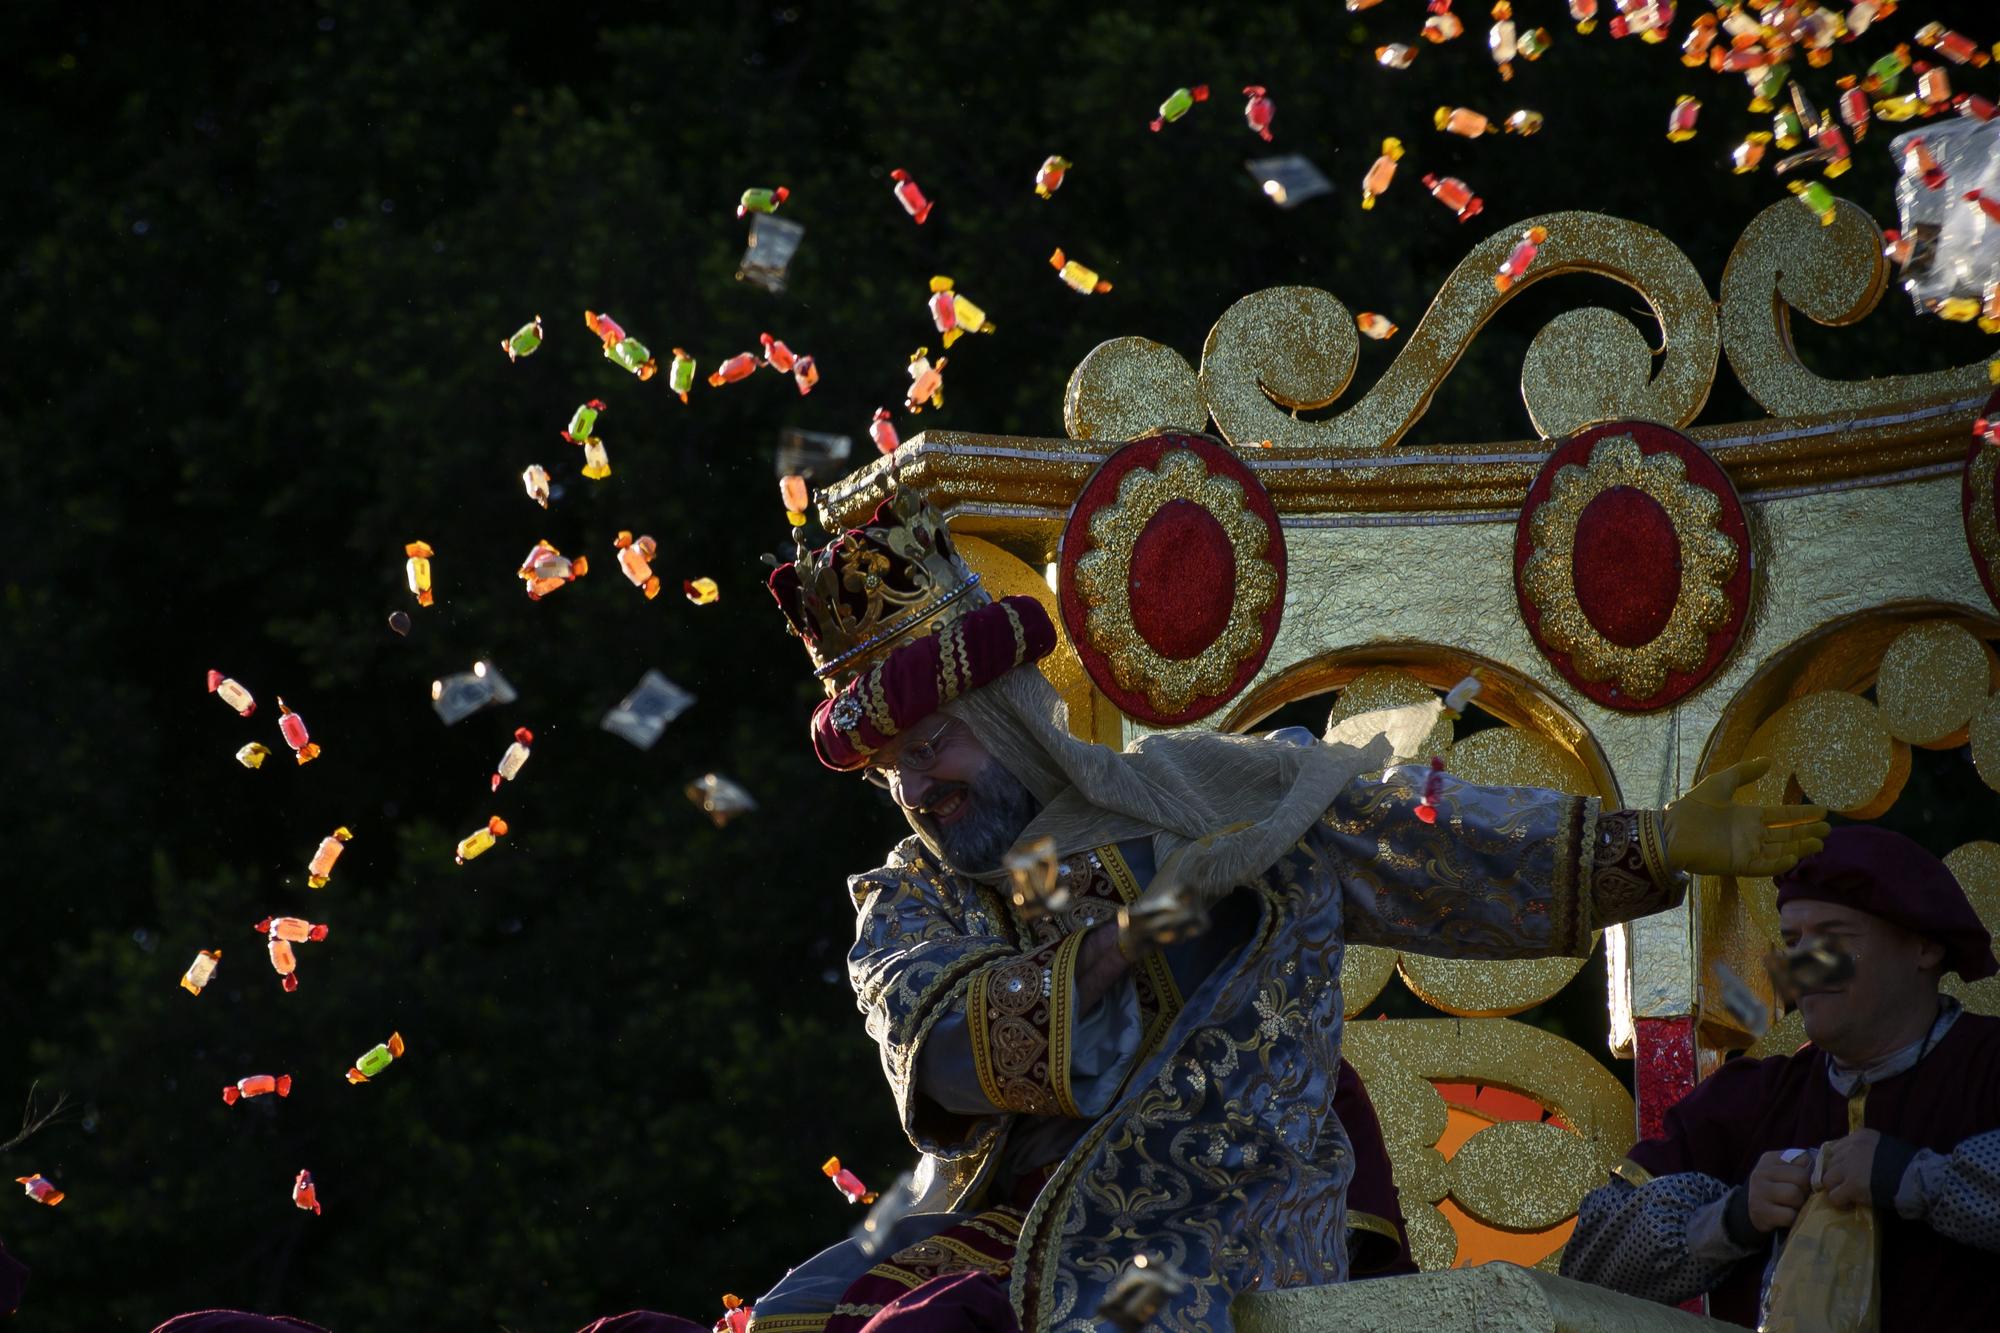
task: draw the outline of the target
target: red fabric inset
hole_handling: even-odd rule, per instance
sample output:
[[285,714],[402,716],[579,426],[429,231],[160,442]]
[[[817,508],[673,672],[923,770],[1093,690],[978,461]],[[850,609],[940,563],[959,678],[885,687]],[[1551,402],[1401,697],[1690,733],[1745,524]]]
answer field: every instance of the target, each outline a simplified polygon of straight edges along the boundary
[[1190,659],[1209,647],[1228,625],[1230,602],[1213,591],[1235,587],[1236,558],[1227,534],[1209,512],[1190,500],[1176,499],[1162,506],[1147,523],[1133,547],[1128,586],[1135,629],[1157,651],[1169,659]]
[[1618,486],[1599,495],[1582,511],[1574,541],[1572,566],[1578,602],[1593,627],[1613,643],[1632,649],[1652,642],[1665,629],[1681,589],[1682,575],[1679,541],[1669,516],[1654,498],[1633,487]]

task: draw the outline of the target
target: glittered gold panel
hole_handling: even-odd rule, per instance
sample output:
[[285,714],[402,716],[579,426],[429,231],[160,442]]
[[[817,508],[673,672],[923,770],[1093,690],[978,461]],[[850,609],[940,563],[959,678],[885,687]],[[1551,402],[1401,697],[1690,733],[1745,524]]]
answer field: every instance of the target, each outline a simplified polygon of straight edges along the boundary
[[2000,694],[1994,694],[1982,707],[1969,728],[1971,751],[1975,766],[1983,781],[1996,792],[2000,792]]
[[1721,1333],[1732,1326],[1631,1296],[1563,1278],[1538,1263],[1533,1269],[1495,1263],[1475,1268],[1307,1288],[1250,1291],[1238,1296],[1229,1310],[1237,1333],[1492,1333]]
[[[2000,939],[2000,842],[1976,841],[1962,845],[1943,857],[1988,931]],[[2000,1015],[2000,975],[1977,982],[1967,982],[1954,975],[1945,980],[1943,989],[1958,998],[1975,1012]]]
[[1986,701],[1997,670],[1992,650],[1962,626],[1949,621],[1930,621],[1903,632],[1890,646],[1882,660],[1876,687],[1878,704],[1886,727],[1897,739],[1927,748],[1954,748],[1965,743],[1968,723]]
[[1996,582],[2000,582],[2000,517],[1996,517],[1995,491],[1996,480],[2000,478],[2000,447],[1990,446],[1979,451],[1968,465],[1972,493],[1967,538],[1980,553]]
[[1180,353],[1162,344],[1137,336],[1108,340],[1092,350],[1072,372],[1066,388],[1062,413],[1067,434],[1074,439],[1122,443],[1164,431],[1204,434],[1209,418],[1194,372]]

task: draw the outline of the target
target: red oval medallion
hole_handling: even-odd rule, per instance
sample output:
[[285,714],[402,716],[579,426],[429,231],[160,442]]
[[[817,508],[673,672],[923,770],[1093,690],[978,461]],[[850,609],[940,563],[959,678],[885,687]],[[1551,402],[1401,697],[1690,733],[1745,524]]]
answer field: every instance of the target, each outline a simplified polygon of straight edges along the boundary
[[1214,516],[1192,501],[1178,498],[1161,506],[1143,528],[1133,547],[1128,587],[1134,627],[1153,649],[1168,659],[1190,659],[1206,649],[1227,627],[1231,609],[1227,600],[1214,594],[1216,589],[1234,587],[1237,563],[1230,539]]
[[1638,648],[1652,642],[1666,627],[1677,600],[1682,582],[1680,543],[1669,516],[1654,498],[1631,486],[1615,486],[1593,499],[1579,516],[1573,544],[1572,571],[1578,602],[1586,617],[1603,637],[1622,647]]

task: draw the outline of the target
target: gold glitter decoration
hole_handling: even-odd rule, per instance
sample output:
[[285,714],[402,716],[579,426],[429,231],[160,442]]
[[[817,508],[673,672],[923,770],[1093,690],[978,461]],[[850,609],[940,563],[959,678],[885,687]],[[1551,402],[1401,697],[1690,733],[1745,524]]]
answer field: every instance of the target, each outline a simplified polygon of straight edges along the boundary
[[1715,1333],[1729,1326],[1636,1297],[1560,1277],[1544,1262],[1529,1268],[1501,1262],[1397,1277],[1309,1287],[1249,1290],[1235,1297],[1228,1314],[1237,1333],[1325,1333],[1329,1330],[1352,1330],[1356,1333],[1406,1333],[1410,1330],[1477,1330],[1481,1333],[1685,1333]]
[[1194,370],[1179,352],[1149,339],[1127,336],[1100,343],[1073,369],[1064,395],[1063,414],[1066,432],[1074,439],[1122,443],[1164,430],[1201,434],[1207,428],[1208,414]]
[[[1943,858],[1988,931],[2000,937],[2000,842],[1975,841],[1961,845]],[[1960,1000],[1972,1011],[1984,1014],[2000,1014],[2000,976],[1969,983],[1954,973],[1944,981],[1942,989]]]
[[1447,1270],[1457,1261],[1459,1244],[1455,1229],[1439,1209],[1430,1204],[1411,1206],[1405,1203],[1405,1233],[1409,1243],[1412,1261],[1424,1272]]
[[1910,771],[1909,748],[1891,737],[1878,710],[1865,699],[1840,691],[1823,691],[1792,702],[1782,712],[1781,730],[1773,740],[1781,755],[1773,757],[1788,762],[1807,800],[1856,819],[1876,818],[1893,803]]
[[1977,771],[1985,783],[1996,792],[2000,792],[2000,693],[1989,698],[1974,718],[1968,730],[1972,757]]
[[[1732,608],[1723,588],[1736,570],[1738,555],[1734,543],[1716,528],[1722,505],[1715,492],[1687,481],[1684,459],[1666,450],[1646,456],[1630,436],[1607,436],[1593,446],[1587,467],[1569,464],[1558,470],[1546,501],[1532,514],[1531,529],[1536,548],[1523,569],[1523,586],[1541,614],[1541,633],[1559,650],[1567,654],[1580,677],[1595,682],[1615,677],[1624,695],[1639,702],[1661,691],[1670,671],[1696,671],[1707,657],[1709,634],[1727,624]],[[1590,621],[1577,598],[1573,566],[1574,544],[1583,512],[1596,497],[1618,486],[1641,490],[1666,512],[1678,537],[1682,569],[1677,598],[1664,629],[1648,644],[1630,648],[1610,642]]]
[[[1256,652],[1263,639],[1262,615],[1277,594],[1278,575],[1265,556],[1272,536],[1262,519],[1248,508],[1241,485],[1229,477],[1211,475],[1200,455],[1186,449],[1167,451],[1154,470],[1135,468],[1121,480],[1116,500],[1093,515],[1088,526],[1095,548],[1076,561],[1076,588],[1089,608],[1084,627],[1092,646],[1106,657],[1119,688],[1142,691],[1154,709],[1167,714],[1182,712],[1193,699],[1227,690],[1243,660]],[[1235,596],[1227,624],[1215,640],[1191,658],[1171,659],[1161,654],[1141,635],[1133,621],[1129,584],[1131,560],[1138,539],[1154,515],[1172,500],[1187,500],[1203,508],[1216,520],[1231,543],[1235,558]]]
[[[1328,730],[1337,723],[1366,712],[1412,704],[1436,701],[1439,694],[1421,680],[1405,671],[1394,668],[1375,668],[1362,673],[1341,689],[1330,711],[1325,725]],[[1441,715],[1416,751],[1419,756],[1448,756],[1453,745],[1454,728],[1451,718]]]
[[1580,1135],[1546,1123],[1510,1121],[1496,1123],[1471,1135],[1450,1158],[1456,1179],[1451,1196],[1469,1213],[1490,1225],[1513,1231],[1541,1231],[1574,1216],[1581,1197],[1607,1180],[1606,1167]]
[[[1696,268],[1665,236],[1640,224],[1593,213],[1565,212],[1537,217],[1495,233],[1474,247],[1446,280],[1389,370],[1358,403],[1323,422],[1298,419],[1295,412],[1323,409],[1345,393],[1355,369],[1359,339],[1351,312],[1331,294],[1310,287],[1276,287],[1244,297],[1222,315],[1205,342],[1200,373],[1201,390],[1220,431],[1240,448],[1269,440],[1278,449],[1321,454],[1392,446],[1420,419],[1439,385],[1499,307],[1530,286],[1563,273],[1590,273],[1626,283],[1649,303],[1665,334],[1666,351],[1654,375],[1651,354],[1632,356],[1644,339],[1609,334],[1605,318],[1558,319],[1536,334],[1521,389],[1537,429],[1554,436],[1606,417],[1637,417],[1678,426],[1691,421],[1705,402],[1717,363],[1718,335],[1714,306]],[[1491,276],[1512,249],[1522,228],[1544,226],[1549,234],[1531,271],[1505,295],[1496,291]],[[1574,384],[1584,363],[1607,378],[1581,392]]]
[[1875,308],[1888,284],[1881,232],[1867,212],[1851,202],[1838,199],[1833,224],[1824,226],[1791,199],[1771,204],[1742,233],[1727,262],[1720,285],[1721,337],[1730,365],[1746,391],[1772,416],[1797,418],[1859,416],[1872,410],[1986,395],[1988,389],[1986,362],[1944,371],[1847,380],[1825,379],[1807,368],[1795,349],[1790,324],[1792,310],[1821,325],[1844,326],[1858,322]]
[[1340,975],[1344,1015],[1348,1020],[1356,1017],[1372,1004],[1397,970],[1398,954],[1396,950],[1367,945],[1351,944],[1344,950]]
[[1013,595],[1033,595],[1042,605],[1055,629],[1057,647],[1037,664],[1067,705],[1073,726],[1087,723],[1092,710],[1092,685],[1069,639],[1061,618],[1056,594],[1042,575],[1024,561],[987,540],[958,532],[955,524],[951,533],[956,548],[971,570],[981,576],[981,587],[996,600]]
[[1989,446],[1978,451],[1970,463],[1971,502],[1969,517],[1968,539],[1985,562],[1990,575],[1996,582],[2000,582],[2000,517],[1996,517],[1996,473],[2000,473],[2000,448]]
[[1990,650],[1964,627],[1951,621],[1933,620],[1909,628],[1894,641],[1883,656],[1876,685],[1877,703],[1889,733],[1900,740],[1932,749],[1955,748],[1965,742],[1967,723],[1986,700],[1994,681],[1994,661]]

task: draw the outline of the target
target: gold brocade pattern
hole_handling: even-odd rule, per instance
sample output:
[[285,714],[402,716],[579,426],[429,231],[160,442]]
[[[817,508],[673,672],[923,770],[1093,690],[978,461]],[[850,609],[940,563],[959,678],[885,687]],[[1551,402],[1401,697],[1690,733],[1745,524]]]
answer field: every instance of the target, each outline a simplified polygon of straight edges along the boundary
[[[1085,631],[1092,645],[1105,656],[1121,689],[1143,691],[1151,705],[1162,713],[1179,713],[1195,698],[1220,693],[1228,687],[1241,663],[1256,652],[1262,640],[1262,616],[1277,593],[1278,576],[1266,556],[1272,533],[1247,505],[1241,486],[1231,478],[1211,475],[1199,455],[1184,449],[1164,454],[1156,469],[1134,468],[1120,483],[1116,500],[1091,517],[1089,531],[1095,547],[1076,562],[1076,587],[1089,608]],[[1215,640],[1189,659],[1163,657],[1141,634],[1133,621],[1129,581],[1133,551],[1144,529],[1162,507],[1174,500],[1188,500],[1208,512],[1225,532],[1235,555],[1235,594],[1227,624]]]
[[[1610,436],[1594,445],[1587,468],[1568,464],[1558,471],[1547,500],[1533,513],[1530,526],[1536,548],[1523,569],[1523,586],[1541,614],[1542,632],[1555,647],[1567,654],[1579,675],[1592,682],[1614,677],[1627,697],[1642,701],[1659,692],[1671,671],[1696,671],[1707,657],[1709,634],[1727,624],[1732,609],[1723,589],[1735,572],[1739,556],[1733,542],[1715,527],[1722,508],[1716,493],[1687,480],[1684,460],[1667,451],[1643,456],[1638,444],[1628,436]],[[1681,575],[1678,596],[1664,628],[1647,644],[1627,648],[1604,637],[1591,622],[1578,599],[1573,566],[1574,547],[1581,517],[1594,499],[1617,486],[1639,490],[1654,500],[1670,518],[1680,545]]]

